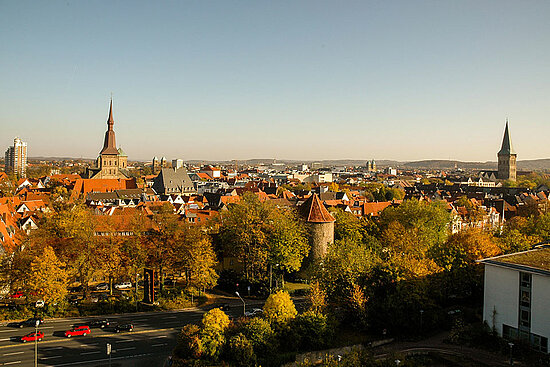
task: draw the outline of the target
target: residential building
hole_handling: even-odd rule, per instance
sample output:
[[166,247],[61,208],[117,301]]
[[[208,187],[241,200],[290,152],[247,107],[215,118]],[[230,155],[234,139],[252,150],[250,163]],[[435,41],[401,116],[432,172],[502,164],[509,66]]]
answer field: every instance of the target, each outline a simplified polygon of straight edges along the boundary
[[548,353],[548,340],[550,336],[550,314],[548,310],[550,306],[550,248],[543,246],[532,250],[485,259],[480,261],[485,267],[483,320],[502,337],[512,340],[519,340],[529,343],[531,347],[544,353]]
[[27,161],[27,143],[22,141],[20,138],[16,137],[14,140],[14,144],[7,149],[5,153],[5,172],[14,174],[19,177],[26,177]]

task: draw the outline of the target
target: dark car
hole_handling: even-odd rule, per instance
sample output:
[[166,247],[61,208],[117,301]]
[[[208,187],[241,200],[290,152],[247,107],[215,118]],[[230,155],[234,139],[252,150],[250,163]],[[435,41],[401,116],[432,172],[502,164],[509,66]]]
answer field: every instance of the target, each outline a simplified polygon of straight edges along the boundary
[[80,285],[78,286],[70,287],[68,292],[77,293],[83,292],[84,288],[82,285]]
[[36,325],[37,320],[39,325],[43,324],[43,319],[37,318],[29,318],[29,319],[24,321],[12,323],[11,325],[15,327],[23,328],[24,327],[35,327]]
[[133,331],[134,327],[133,324],[119,324],[115,326],[114,330],[117,334],[118,333],[122,331],[129,331],[129,332]]
[[223,311],[229,311],[230,309],[230,307],[228,303],[224,303],[220,304],[219,308]]
[[110,323],[108,319],[98,319],[94,320],[90,320],[84,323],[75,324],[74,327],[84,326],[88,326],[90,328],[99,328],[103,329],[110,326],[111,323]]

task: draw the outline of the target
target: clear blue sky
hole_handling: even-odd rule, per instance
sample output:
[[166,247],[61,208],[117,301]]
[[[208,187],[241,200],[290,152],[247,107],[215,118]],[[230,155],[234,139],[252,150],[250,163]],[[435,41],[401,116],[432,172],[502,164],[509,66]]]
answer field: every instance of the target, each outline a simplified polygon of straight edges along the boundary
[[113,95],[116,139],[131,159],[151,159],[153,155],[187,159],[235,159],[258,158],[300,159],[426,159],[495,160],[502,139],[505,117],[510,119],[512,139],[520,160],[550,157],[548,140],[550,95],[550,1],[410,1],[251,1],[0,1],[0,148],[4,151],[16,135],[28,142],[30,156],[66,156],[95,158],[102,146],[111,91]]

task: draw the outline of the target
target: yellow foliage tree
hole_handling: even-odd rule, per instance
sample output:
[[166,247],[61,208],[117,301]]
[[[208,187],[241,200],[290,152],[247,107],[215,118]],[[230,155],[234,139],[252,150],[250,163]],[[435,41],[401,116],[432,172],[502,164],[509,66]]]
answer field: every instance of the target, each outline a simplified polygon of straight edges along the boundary
[[295,306],[290,296],[287,292],[281,290],[269,296],[263,308],[263,313],[266,318],[272,322],[280,323],[284,323],[296,317],[297,313]]
[[58,259],[52,247],[46,246],[41,254],[38,254],[31,263],[30,270],[27,276],[27,286],[30,293],[35,294],[39,299],[43,299],[46,303],[51,302],[56,302],[61,300],[67,295],[68,275],[64,268],[65,264]]

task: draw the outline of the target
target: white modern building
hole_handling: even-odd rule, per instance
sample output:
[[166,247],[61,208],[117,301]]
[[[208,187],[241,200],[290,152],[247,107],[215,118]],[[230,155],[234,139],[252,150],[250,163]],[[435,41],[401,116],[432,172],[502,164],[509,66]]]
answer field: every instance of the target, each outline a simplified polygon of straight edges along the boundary
[[485,266],[483,318],[485,322],[504,338],[512,340],[520,340],[531,344],[534,349],[548,353],[548,340],[550,336],[550,277],[550,247],[544,246],[532,250],[480,260]]
[[14,174],[20,177],[26,177],[27,161],[27,143],[16,137],[14,140],[14,144],[7,149],[5,153],[5,168],[6,172]]

